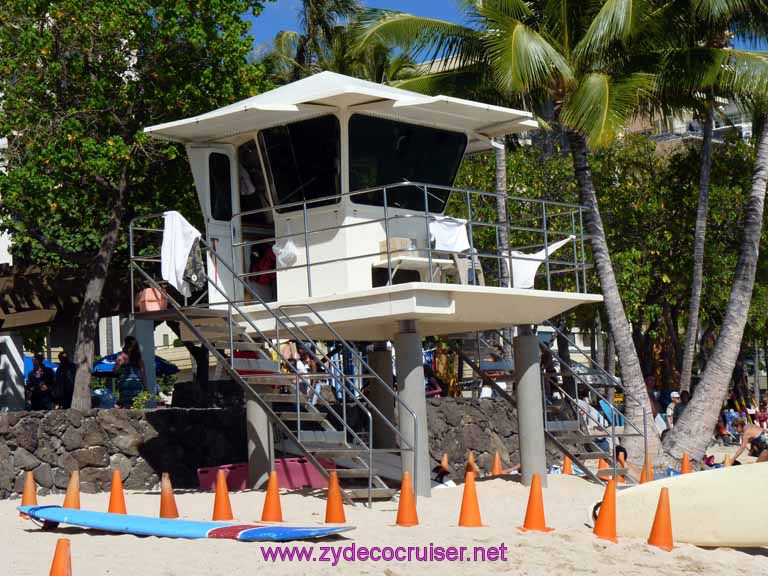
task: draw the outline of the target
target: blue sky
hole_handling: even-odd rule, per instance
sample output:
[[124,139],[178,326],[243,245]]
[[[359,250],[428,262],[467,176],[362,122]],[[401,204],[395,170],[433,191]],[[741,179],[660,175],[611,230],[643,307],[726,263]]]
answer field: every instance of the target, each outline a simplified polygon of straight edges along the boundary
[[[279,0],[267,4],[260,17],[251,18],[252,24],[251,30],[257,46],[271,42],[280,30],[297,30],[297,14],[300,4],[300,0]],[[367,7],[404,11],[420,15],[454,21],[460,21],[460,13],[454,0],[369,0],[364,3]]]
[[[297,14],[300,4],[300,0],[279,0],[268,3],[260,16],[256,18],[249,17],[252,23],[251,31],[255,39],[254,44],[258,46],[271,43],[278,32],[282,30],[297,30]],[[369,7],[410,12],[418,15],[437,18],[452,21],[460,21],[461,15],[456,0],[367,0],[363,3]],[[764,43],[758,47],[746,46],[737,40],[736,45],[741,48],[755,48],[763,50],[768,49],[768,45]]]

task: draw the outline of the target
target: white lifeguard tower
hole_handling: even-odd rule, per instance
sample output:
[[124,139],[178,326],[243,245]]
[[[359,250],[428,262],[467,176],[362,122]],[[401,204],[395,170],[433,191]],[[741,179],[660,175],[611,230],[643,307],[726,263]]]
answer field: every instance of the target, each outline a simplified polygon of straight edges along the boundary
[[[421,338],[540,323],[582,303],[600,302],[601,296],[587,293],[582,206],[506,196],[507,222],[495,221],[496,193],[453,188],[460,165],[466,154],[492,149],[495,137],[534,130],[537,126],[530,113],[443,96],[432,97],[326,72],[202,115],[145,129],[151,136],[185,144],[205,221],[204,235],[199,244],[207,260],[207,290],[185,299],[157,278],[158,255],[140,247],[139,237],[157,232],[146,217],[131,224],[133,282],[165,291],[172,307],[167,311],[136,315],[150,321],[176,316],[186,337],[203,343],[246,389],[252,481],[256,484],[270,467],[274,442],[294,448],[325,470],[327,459],[349,463],[342,477],[368,479],[367,498],[388,493],[375,469],[386,454],[402,455],[402,467],[416,477],[417,494],[428,495],[430,486]],[[534,427],[541,418],[541,392],[538,378],[538,340],[524,335],[516,345],[518,404],[528,403]],[[325,367],[317,374],[296,374],[296,367],[279,358],[287,374],[276,376],[242,368],[244,356],[280,350],[284,341],[294,341]],[[524,479],[543,469],[543,429],[540,442],[521,447]],[[316,381],[331,381],[341,388],[342,401],[324,410],[313,391]],[[397,389],[393,385],[391,353],[385,345],[364,357],[352,342],[393,342],[396,357]],[[353,406],[365,425],[350,423],[347,412]],[[358,389],[367,380],[366,395]]]

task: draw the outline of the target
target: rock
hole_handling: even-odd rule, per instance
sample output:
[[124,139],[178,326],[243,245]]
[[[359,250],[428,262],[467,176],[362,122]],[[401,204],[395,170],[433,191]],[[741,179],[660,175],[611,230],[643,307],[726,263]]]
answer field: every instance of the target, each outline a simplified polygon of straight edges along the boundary
[[98,467],[108,466],[110,460],[107,449],[101,446],[98,446],[90,448],[86,448],[74,451],[72,455],[82,469],[89,466]]
[[111,441],[114,448],[111,452],[121,452],[130,456],[138,456],[141,443],[141,437],[129,417],[122,413],[126,411],[116,410],[100,410],[97,415],[97,420],[107,437]]
[[33,454],[37,448],[40,428],[40,420],[32,415],[35,413],[29,413],[28,417],[21,420],[15,425],[10,433],[15,440],[16,445],[22,447]]
[[151,466],[142,458],[137,458],[136,462],[132,470],[130,475],[124,485],[126,489],[136,490],[147,489],[151,489],[159,482],[159,478]]
[[78,428],[82,425],[83,419],[83,413],[74,409],[70,409],[65,411],[67,416],[67,420],[72,427]]
[[71,453],[65,453],[60,455],[57,461],[58,467],[62,469],[66,474],[68,478],[72,471],[79,470],[80,467],[77,461]]
[[6,438],[9,432],[10,428],[9,417],[9,413],[0,413],[0,437]]
[[60,437],[70,425],[66,412],[62,410],[55,410],[46,413],[42,420],[41,427],[41,432],[44,434]]
[[6,494],[13,489],[14,467],[15,460],[11,455],[10,450],[5,443],[0,443],[0,493],[4,493]]
[[55,436],[41,436],[38,442],[38,447],[35,452],[35,456],[45,463],[54,464],[58,461],[58,449],[61,445],[61,441]]
[[81,430],[82,438],[81,444],[77,447],[104,445],[108,442],[108,438],[96,419],[91,417],[85,420]]
[[55,468],[53,471],[54,483],[54,487],[61,490],[65,490],[67,487],[71,476],[71,472],[61,468]]
[[126,456],[118,453],[113,455],[110,457],[109,466],[111,470],[119,470],[122,479],[124,483],[132,471],[133,462]]
[[16,468],[25,471],[32,470],[38,467],[41,463],[38,458],[23,447],[18,447],[14,453],[14,464]]
[[43,463],[36,467],[33,472],[35,480],[40,487],[51,489],[54,485],[54,480],[52,470],[49,464]]
[[62,435],[61,440],[66,449],[70,451],[81,448],[85,445],[82,431],[80,428],[72,427],[68,427]]
[[80,470],[80,478],[82,483],[92,483],[100,489],[102,485],[107,484],[111,482],[111,471],[107,468],[103,468],[87,467]]

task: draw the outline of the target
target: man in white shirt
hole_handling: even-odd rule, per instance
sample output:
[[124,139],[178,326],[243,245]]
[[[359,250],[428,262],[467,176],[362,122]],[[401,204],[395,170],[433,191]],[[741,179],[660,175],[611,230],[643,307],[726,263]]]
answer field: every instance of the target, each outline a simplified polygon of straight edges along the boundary
[[680,393],[674,390],[671,394],[671,401],[668,405],[666,409],[666,419],[667,429],[670,430],[673,428],[674,411],[676,406],[680,403],[681,399]]

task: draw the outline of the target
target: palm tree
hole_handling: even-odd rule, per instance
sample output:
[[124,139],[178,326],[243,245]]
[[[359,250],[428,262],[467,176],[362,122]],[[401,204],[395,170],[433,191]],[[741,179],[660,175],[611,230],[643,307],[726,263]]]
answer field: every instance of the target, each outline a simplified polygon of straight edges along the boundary
[[[582,203],[589,209],[586,223],[591,239],[595,264],[602,285],[607,315],[622,368],[622,375],[626,389],[643,403],[628,407],[628,416],[639,422],[646,413],[648,430],[653,429],[650,403],[611,261],[589,166],[589,146],[605,146],[621,131],[653,88],[653,76],[632,69],[623,44],[641,37],[643,23],[649,18],[630,2],[615,1],[574,3],[563,0],[528,2],[521,0],[464,0],[464,8],[468,26],[396,12],[370,11],[360,19],[365,23],[362,38],[377,36],[451,64],[455,74],[473,74],[485,77],[500,94],[541,105],[549,104],[554,111],[554,119],[566,128]],[[660,454],[659,437],[651,437],[648,444],[652,452]],[[446,71],[438,71],[435,82],[445,82]],[[629,452],[636,458],[643,452],[637,449]]]
[[[755,69],[765,66],[752,53],[734,49],[732,43],[733,35],[754,35],[764,27],[767,4],[764,0],[674,0],[665,4],[658,14],[667,37],[674,41],[663,48],[659,90],[661,103],[669,114],[685,109],[696,111],[702,126],[702,146],[698,202],[695,225],[691,294],[680,380],[681,390],[689,390],[699,322],[699,314],[703,281],[704,253],[708,215],[709,188],[712,159],[713,130],[718,99],[742,99],[752,95],[739,89],[737,76],[717,74],[718,67],[727,64],[735,68],[738,75],[754,73]],[[707,69],[710,74],[701,74]],[[677,16],[668,18],[673,13]]]
[[721,331],[695,393],[680,419],[664,442],[664,449],[675,458],[681,458],[686,451],[694,458],[701,458],[712,435],[714,426],[727,393],[728,386],[739,351],[751,301],[759,253],[759,248],[763,224],[764,203],[768,181],[768,114],[763,113],[757,125],[759,129],[758,149],[750,196],[745,215],[740,253]]

